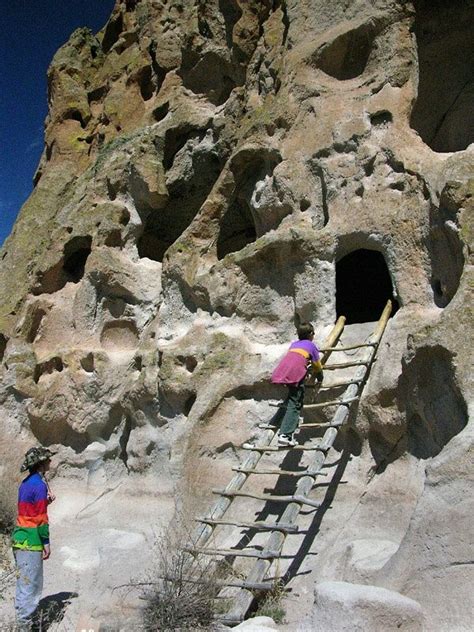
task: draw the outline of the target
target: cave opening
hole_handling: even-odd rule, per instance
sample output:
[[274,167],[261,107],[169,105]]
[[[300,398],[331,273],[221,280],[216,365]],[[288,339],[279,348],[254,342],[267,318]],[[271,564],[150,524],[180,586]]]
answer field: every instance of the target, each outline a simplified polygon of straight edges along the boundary
[[201,141],[205,134],[205,130],[199,130],[187,124],[180,126],[171,128],[166,131],[165,136],[165,143],[163,153],[163,166],[167,172],[173,165],[177,153],[192,139]]
[[458,215],[461,209],[463,196],[457,197],[453,192],[458,189],[456,183],[447,183],[441,194],[439,208],[432,208],[430,214],[430,229],[428,241],[428,250],[431,261],[431,285],[435,304],[439,307],[444,308],[449,304],[458,291],[465,264],[465,254],[461,234]]
[[182,79],[183,85],[194,93],[200,95],[204,94],[211,103],[218,106],[226,102],[234,88],[244,84],[245,74],[241,66],[234,64],[222,57],[214,51],[205,52],[199,56],[193,51],[183,49],[183,61],[178,74]]
[[[238,251],[254,241],[265,232],[265,226],[260,220],[258,211],[254,214],[255,210],[259,208],[264,184],[272,175],[277,164],[281,161],[281,157],[268,152],[253,154],[244,152],[236,158],[232,168],[235,180],[235,188],[228,208],[222,217],[217,244],[217,256],[219,260],[223,259],[227,254]],[[276,216],[273,223],[275,227],[281,219]]]
[[3,362],[3,357],[4,359],[5,352],[7,345],[8,340],[6,336],[5,335],[0,333],[0,363]]
[[64,247],[64,255],[63,270],[66,274],[66,278],[74,283],[78,283],[84,274],[86,262],[91,252],[92,236],[77,236],[70,240]]
[[63,120],[74,120],[79,122],[81,126],[81,128],[85,128],[86,126],[86,122],[81,112],[76,108],[68,108],[63,114]]
[[155,92],[156,88],[155,83],[154,85],[152,70],[151,66],[144,66],[137,74],[137,81],[140,91],[141,96],[144,101],[151,99]]
[[375,34],[373,28],[368,24],[364,24],[359,27],[342,34],[327,45],[322,51],[317,63],[318,67],[328,75],[341,81],[353,79],[359,76],[365,71],[373,46]]
[[439,0],[414,0],[416,14],[414,28],[418,52],[419,81],[417,98],[410,120],[411,127],[418,132],[424,142],[436,152],[452,152],[464,150],[474,141],[474,65],[472,59],[472,52],[474,44],[472,25],[474,18],[474,6],[466,0],[454,0],[449,3]]
[[104,53],[108,53],[112,47],[118,40],[122,32],[124,27],[123,22],[123,17],[120,13],[114,20],[110,20],[106,26],[104,35],[102,41],[102,49]]
[[30,326],[29,331],[26,338],[28,343],[32,344],[35,340],[38,334],[44,317],[46,313],[43,309],[39,308],[33,312]]
[[232,49],[233,45],[233,35],[234,27],[242,16],[242,10],[236,0],[219,0],[219,9],[223,17],[226,31],[226,42],[229,49]]
[[[212,150],[202,149],[190,152],[192,169],[188,179],[184,180],[179,176],[173,180],[167,179],[169,200],[165,208],[150,210],[143,226],[143,231],[137,243],[139,257],[145,257],[158,262],[162,262],[165,254],[169,247],[178,240],[194,219],[215,183],[221,171],[221,165],[218,155]],[[177,136],[174,140],[173,147],[166,155],[164,161],[170,168],[178,158],[179,151],[190,139],[188,135],[182,138]],[[200,136],[196,136],[195,143],[199,143]],[[181,160],[187,160],[186,155],[182,155]]]
[[339,260],[336,264],[336,311],[338,317],[342,315],[346,316],[346,324],[366,322],[372,322],[379,319],[387,301],[391,300],[393,305],[392,317],[399,308],[398,302],[393,296],[393,286],[383,254],[379,251],[364,249],[359,249],[351,252]]
[[223,259],[229,253],[238,251],[256,240],[257,236],[254,220],[249,206],[245,199],[241,199],[237,198],[233,203],[225,214],[222,222],[219,237],[217,243],[217,255],[219,260]]
[[59,356],[55,356],[44,362],[39,364],[35,368],[33,378],[35,383],[38,383],[43,375],[50,374],[57,372],[62,372],[64,368],[64,365],[62,360]]

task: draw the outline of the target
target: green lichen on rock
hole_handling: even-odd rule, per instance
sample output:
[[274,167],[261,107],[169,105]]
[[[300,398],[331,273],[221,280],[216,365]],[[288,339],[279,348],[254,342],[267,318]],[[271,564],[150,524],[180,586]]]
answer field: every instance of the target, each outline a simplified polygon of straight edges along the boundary
[[6,241],[1,251],[3,258],[3,264],[0,269],[0,284],[1,292],[0,315],[10,322],[9,315],[13,312],[17,311],[30,291],[34,274],[43,258],[47,258],[51,242],[51,238],[56,226],[56,214],[61,207],[66,204],[73,193],[70,185],[74,178],[67,162],[56,168],[54,174],[50,172],[44,175],[30,197],[22,208],[12,233]]
[[233,371],[233,367],[238,366],[244,353],[242,346],[240,341],[232,338],[223,333],[219,332],[212,335],[209,345],[209,351],[196,373],[201,378],[220,371],[226,370]]
[[127,134],[123,134],[112,139],[103,145],[98,152],[95,162],[91,167],[92,173],[95,175],[101,171],[105,164],[114,154],[119,153],[122,149],[144,133],[143,130],[136,130]]
[[262,132],[266,134],[268,130],[272,130],[281,123],[284,123],[285,127],[289,127],[294,116],[293,112],[293,108],[289,98],[281,91],[277,98],[272,94],[267,95],[264,101],[259,107],[253,108],[246,114],[240,125],[238,132],[240,139],[244,139],[257,133]]

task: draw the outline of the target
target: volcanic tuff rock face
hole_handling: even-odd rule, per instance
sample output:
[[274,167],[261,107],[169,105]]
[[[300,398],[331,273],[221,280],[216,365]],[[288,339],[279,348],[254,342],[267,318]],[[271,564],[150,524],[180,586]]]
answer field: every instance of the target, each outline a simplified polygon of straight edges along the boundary
[[[2,251],[0,323],[1,392],[4,459],[11,441],[59,446],[62,474],[80,479],[100,469],[102,478],[160,476],[164,482],[188,476],[187,486],[196,482],[190,452],[199,455],[206,484],[227,472],[234,446],[249,436],[264,413],[258,401],[271,393],[265,385],[271,366],[299,320],[315,321],[321,338],[341,311],[353,310],[352,321],[373,320],[392,289],[400,309],[391,322],[359,412],[358,432],[369,441],[359,468],[374,466],[379,481],[389,481],[377,504],[387,512],[406,492],[408,519],[388,537],[397,542],[379,565],[361,572],[354,538],[329,550],[338,572],[320,571],[319,579],[371,583],[398,591],[420,603],[431,630],[468,621],[463,605],[472,562],[464,543],[469,527],[465,494],[469,488],[469,338],[472,334],[472,208],[474,153],[473,5],[470,1],[341,0],[119,0],[107,25],[97,36],[80,28],[56,54],[48,71],[49,106],[43,155],[35,176],[35,187]],[[414,477],[409,493],[396,483],[397,473]],[[321,590],[326,603],[334,592]]]

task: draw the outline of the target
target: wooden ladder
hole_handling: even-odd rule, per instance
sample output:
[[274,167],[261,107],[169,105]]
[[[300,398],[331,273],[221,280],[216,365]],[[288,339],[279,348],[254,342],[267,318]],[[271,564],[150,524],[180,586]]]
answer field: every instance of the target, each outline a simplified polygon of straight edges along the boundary
[[[244,579],[234,578],[222,581],[222,585],[238,589],[231,599],[232,605],[225,614],[218,617],[219,621],[228,625],[236,625],[244,619],[258,592],[273,590],[280,578],[268,576],[272,563],[282,556],[282,550],[287,536],[298,532],[297,520],[303,507],[317,509],[322,503],[309,497],[318,476],[321,476],[328,452],[333,445],[339,430],[348,421],[352,406],[359,401],[392,309],[392,303],[388,301],[374,330],[367,341],[352,346],[340,347],[336,346],[345,326],[345,317],[340,317],[324,345],[322,352],[322,361],[325,371],[338,371],[353,367],[357,369],[352,378],[324,386],[316,385],[316,398],[330,389],[345,388],[341,396],[335,399],[303,405],[305,410],[335,408],[330,422],[322,424],[303,423],[302,428],[321,427],[326,429],[320,441],[289,448],[283,448],[271,445],[277,431],[276,427],[266,424],[260,426],[263,432],[258,444],[243,443],[242,449],[250,451],[242,465],[232,468],[236,473],[225,489],[212,490],[220,497],[205,517],[196,518],[200,524],[192,540],[192,544],[184,549],[194,556],[205,555],[230,559],[246,557],[256,559]],[[285,507],[277,521],[269,522],[264,520],[254,521],[250,519],[226,519],[226,513],[236,498],[248,498],[269,503],[282,503]],[[268,532],[266,543],[261,548],[219,548],[206,545],[220,526],[248,529],[257,532]],[[295,491],[289,495],[265,493],[258,494],[241,490],[249,478],[258,475],[291,477],[297,480]],[[286,470],[279,467],[257,467],[263,455],[273,453],[288,454],[289,450],[295,451],[300,450],[312,456],[305,470]],[[328,364],[328,360],[333,352],[357,350],[363,354],[355,362]]]

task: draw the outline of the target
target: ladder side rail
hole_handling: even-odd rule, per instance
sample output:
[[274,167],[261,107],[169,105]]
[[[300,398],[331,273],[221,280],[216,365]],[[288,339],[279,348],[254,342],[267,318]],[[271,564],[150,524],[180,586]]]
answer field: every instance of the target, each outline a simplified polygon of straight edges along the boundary
[[[377,352],[379,343],[389,319],[392,307],[391,301],[388,301],[379,320],[374,333],[369,341],[374,344],[366,350],[367,364],[359,368],[356,374],[356,379],[361,378],[358,383],[350,384],[343,394],[341,399],[345,400],[353,398],[361,394],[365,385],[365,381]],[[317,452],[308,470],[311,471],[311,475],[305,476],[299,480],[296,493],[306,496],[311,490],[318,472],[324,464],[327,452],[333,444],[338,433],[338,428],[331,427],[327,429],[323,436],[321,446],[328,449],[324,452]],[[253,601],[254,597],[250,590],[242,588],[234,601],[234,607],[225,618],[225,621],[234,622],[241,622]],[[263,559],[258,559],[246,577],[246,582],[262,582],[271,566],[273,560]],[[279,531],[273,531],[269,536],[263,552],[276,551],[281,553],[286,537],[286,533]],[[301,505],[294,503],[289,503],[279,520],[286,524],[293,525],[300,513]],[[333,416],[332,424],[342,426],[348,418],[350,413],[350,406],[340,405]],[[333,347],[328,343],[325,347]]]
[[337,320],[334,326],[327,339],[324,341],[323,346],[324,350],[320,358],[321,363],[324,364],[332,353],[332,349],[340,337],[344,329],[346,319],[344,316],[340,316]]
[[379,320],[375,331],[373,335],[368,341],[378,344],[380,341],[383,335],[392,311],[392,304],[391,300],[388,300],[383,311],[381,316]]
[[[219,519],[223,517],[233,500],[233,498],[228,496],[223,496],[213,505],[207,517],[215,519]],[[215,526],[207,524],[203,524],[196,529],[192,539],[194,545],[202,547],[212,535]],[[226,487],[224,491],[237,491],[241,489],[248,478],[249,474],[244,472],[238,472],[231,480]],[[252,469],[256,467],[263,453],[259,451],[251,451],[245,460],[242,467],[246,469]],[[275,430],[268,430],[263,434],[262,441],[262,445],[269,445],[274,437]]]
[[[202,524],[196,529],[192,539],[195,546],[201,546],[210,539],[214,530],[214,526],[207,524]],[[341,335],[345,325],[346,317],[339,317],[329,335],[325,341],[324,346],[329,348],[334,347]],[[219,519],[223,517],[233,500],[233,498],[227,497],[223,497],[215,503],[210,512],[208,517]],[[239,472],[232,479],[225,489],[228,491],[237,491],[241,489],[250,474]],[[242,465],[246,469],[254,469],[262,456],[262,452],[252,451]],[[274,437],[276,430],[268,430],[263,436],[261,445],[269,445]],[[330,350],[323,353],[320,361],[324,363],[332,352]]]
[[[327,429],[323,436],[321,446],[325,451],[318,451],[308,468],[308,474],[300,478],[296,488],[295,495],[307,496],[313,487],[315,480],[325,461],[327,452],[333,444],[338,432],[337,428],[332,427]],[[254,598],[252,592],[242,587],[234,601],[234,607],[221,621],[235,623],[242,621]],[[258,559],[250,570],[245,580],[249,583],[261,582],[270,569],[273,560],[265,559]],[[264,553],[277,551],[281,553],[286,537],[286,533],[279,531],[272,531],[263,549]],[[298,517],[301,509],[300,503],[290,502],[278,520],[285,524],[293,526]],[[348,416],[349,412],[349,407],[340,404],[335,414],[340,410]],[[350,385],[343,394],[343,398],[349,390],[357,389],[357,385]]]
[[[223,622],[236,623],[242,621],[254,598],[253,593],[247,589],[243,588],[239,592],[234,601],[233,609],[222,620]],[[301,478],[297,486],[297,493],[307,495],[311,489],[313,485],[318,472],[322,467],[326,458],[326,454],[322,452],[317,452],[309,468],[312,474]],[[263,579],[267,574],[272,564],[272,560],[266,559],[258,559],[250,570],[245,580],[246,583],[255,583],[254,578],[260,577]],[[272,531],[262,552],[275,551],[281,552],[286,538],[286,534],[280,531]],[[280,522],[290,525],[294,524],[299,515],[301,507],[298,503],[289,503],[280,518]],[[326,431],[324,438],[331,431],[332,440],[331,445],[337,434],[337,429],[331,428]]]

